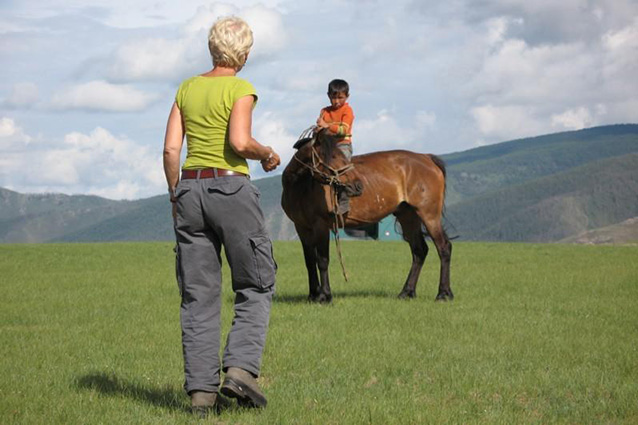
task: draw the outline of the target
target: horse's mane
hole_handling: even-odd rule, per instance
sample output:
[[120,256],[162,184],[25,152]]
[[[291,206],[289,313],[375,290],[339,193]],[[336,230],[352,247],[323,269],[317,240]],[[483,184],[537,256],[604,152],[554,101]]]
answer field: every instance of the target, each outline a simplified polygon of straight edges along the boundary
[[310,137],[302,137],[292,146],[296,149],[301,149],[309,143],[319,141],[320,149],[317,150],[321,160],[326,164],[330,164],[334,152],[337,145],[338,137],[328,134],[326,130],[322,130]]
[[328,134],[326,130],[322,130],[315,135],[321,142],[320,144],[321,148],[319,154],[322,161],[326,164],[330,164],[331,160],[337,144],[338,137]]

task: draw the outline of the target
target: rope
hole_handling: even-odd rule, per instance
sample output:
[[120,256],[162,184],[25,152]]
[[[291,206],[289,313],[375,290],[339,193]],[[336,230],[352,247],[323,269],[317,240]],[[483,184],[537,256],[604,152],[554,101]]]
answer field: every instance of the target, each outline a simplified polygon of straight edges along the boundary
[[338,211],[339,207],[338,200],[338,193],[335,187],[331,185],[331,192],[333,195],[333,203],[334,209],[335,219],[333,227],[333,231],[335,238],[336,247],[342,270],[343,277],[347,283],[348,281],[348,276],[343,259],[341,248],[340,239],[338,231],[340,223],[345,229],[345,220],[342,214]]

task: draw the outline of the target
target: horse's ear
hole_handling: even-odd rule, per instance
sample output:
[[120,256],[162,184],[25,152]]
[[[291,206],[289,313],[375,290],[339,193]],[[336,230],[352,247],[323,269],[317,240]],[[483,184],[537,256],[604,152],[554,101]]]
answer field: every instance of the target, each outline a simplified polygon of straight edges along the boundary
[[293,146],[293,148],[298,149],[299,149],[312,140],[312,137],[305,137],[307,138],[302,138],[297,141]]

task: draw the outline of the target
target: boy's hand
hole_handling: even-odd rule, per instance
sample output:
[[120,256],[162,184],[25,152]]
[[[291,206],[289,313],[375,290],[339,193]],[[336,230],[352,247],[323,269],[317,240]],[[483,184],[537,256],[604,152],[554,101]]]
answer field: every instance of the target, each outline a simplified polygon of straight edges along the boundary
[[330,126],[325,122],[325,121],[321,115],[317,120],[316,122],[317,126],[321,128],[326,128]]

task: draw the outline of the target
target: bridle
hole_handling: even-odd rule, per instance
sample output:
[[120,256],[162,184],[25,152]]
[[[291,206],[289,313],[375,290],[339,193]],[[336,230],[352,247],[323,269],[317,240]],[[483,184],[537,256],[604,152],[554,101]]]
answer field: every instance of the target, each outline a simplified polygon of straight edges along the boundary
[[[303,132],[299,139],[308,138],[309,133],[313,133],[310,141],[309,141],[311,148],[311,164],[308,164],[299,159],[296,154],[292,157],[298,162],[309,170],[313,178],[323,185],[329,185],[335,188],[343,188],[347,186],[338,179],[355,167],[351,162],[342,167],[335,168],[323,161],[315,148],[315,144],[317,135],[314,132],[314,126],[313,126]],[[322,166],[327,171],[323,171],[318,167]]]

